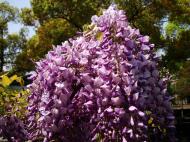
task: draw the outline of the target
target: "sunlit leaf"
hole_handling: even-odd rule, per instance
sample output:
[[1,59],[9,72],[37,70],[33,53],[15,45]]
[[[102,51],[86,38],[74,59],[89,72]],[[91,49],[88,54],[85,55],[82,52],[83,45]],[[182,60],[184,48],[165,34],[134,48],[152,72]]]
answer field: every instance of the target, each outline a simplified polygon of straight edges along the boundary
[[103,37],[103,33],[102,32],[98,32],[96,35],[96,39],[99,41],[101,41]]
[[5,75],[3,77],[2,75],[2,80],[1,84],[5,87],[9,86],[12,82],[12,80],[8,77]]
[[151,123],[152,125],[153,120],[152,116],[148,121],[149,126]]

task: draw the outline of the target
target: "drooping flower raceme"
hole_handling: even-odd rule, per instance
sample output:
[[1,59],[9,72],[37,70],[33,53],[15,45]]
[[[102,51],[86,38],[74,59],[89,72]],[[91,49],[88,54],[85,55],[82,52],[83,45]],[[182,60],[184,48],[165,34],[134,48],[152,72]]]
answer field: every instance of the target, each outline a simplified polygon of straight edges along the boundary
[[27,140],[27,136],[28,134],[24,124],[21,120],[14,116],[2,116],[4,117],[0,117],[0,137],[3,138],[7,139],[10,142],[20,142],[25,141]]
[[149,141],[153,139],[160,141],[167,135],[169,141],[175,141],[172,132],[174,128],[173,124],[174,118],[170,103],[170,98],[167,93],[166,86],[166,79],[160,77],[157,68],[157,59],[153,51],[154,45],[149,43],[149,37],[141,35],[138,29],[133,29],[129,24],[123,10],[118,10],[115,5],[111,5],[101,16],[93,16],[89,31],[85,31],[82,35],[76,38],[66,41],[61,45],[56,47],[47,54],[46,58],[37,63],[37,70],[32,74],[31,78],[34,82],[29,86],[32,93],[29,99],[29,119],[31,131],[31,138],[43,137],[44,141],[57,140],[66,142],[72,141],[83,142],[96,141],[99,139],[105,142],[119,141],[124,142],[136,142]]

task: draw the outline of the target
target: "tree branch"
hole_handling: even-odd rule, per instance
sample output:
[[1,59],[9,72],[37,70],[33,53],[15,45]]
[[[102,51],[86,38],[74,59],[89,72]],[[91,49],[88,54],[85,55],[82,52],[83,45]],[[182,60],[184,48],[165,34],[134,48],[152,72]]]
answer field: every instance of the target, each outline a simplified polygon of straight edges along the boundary
[[68,18],[67,17],[62,15],[61,17],[56,17],[58,18],[62,18],[68,22],[75,27],[80,31],[83,31],[83,28],[76,23],[72,20]]
[[140,13],[141,14],[146,8],[147,10],[147,6],[148,8],[152,3],[153,2],[149,2],[147,5],[143,5],[139,8],[135,7],[136,10],[134,14],[129,18],[128,17],[129,22],[131,22],[135,20],[135,18],[136,20]]
[[82,87],[83,87],[85,86],[81,83],[80,82],[77,86],[76,82],[77,84],[77,80],[74,80],[73,82],[72,89],[73,91],[70,97],[68,102],[71,103],[76,94],[79,92]]

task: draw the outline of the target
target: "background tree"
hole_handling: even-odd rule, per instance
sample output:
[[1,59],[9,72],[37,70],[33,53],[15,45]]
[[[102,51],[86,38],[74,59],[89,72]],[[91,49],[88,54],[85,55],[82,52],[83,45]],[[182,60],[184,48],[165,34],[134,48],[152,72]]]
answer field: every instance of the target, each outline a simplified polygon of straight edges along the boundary
[[[76,31],[83,31],[83,25],[90,23],[90,16],[101,13],[102,9],[106,8],[114,1],[110,0],[94,0],[96,1],[88,0],[81,1],[71,0],[49,0],[32,0],[31,3],[32,6],[31,9],[27,8],[22,9],[21,18],[25,25],[30,25],[36,26],[37,35],[39,39],[39,44],[38,46],[35,44],[39,50],[44,50],[39,57],[41,57],[51,49],[52,44],[59,44],[66,39],[73,36]],[[151,36],[151,41],[155,43],[157,48],[162,48],[169,49],[169,46],[173,40],[163,37],[163,24],[169,21],[188,22],[184,19],[188,18],[188,10],[187,6],[188,0],[184,1],[164,0],[128,0],[115,0],[115,3],[117,3],[121,9],[125,10],[127,14],[129,22],[135,27],[141,29],[141,33]],[[51,25],[51,32],[48,33],[46,29],[50,29]],[[46,45],[42,46],[44,41],[46,38]],[[63,21],[68,24],[61,25],[60,23],[63,23]],[[59,27],[52,25],[58,23]],[[73,33],[68,36],[68,32]],[[177,16],[176,13],[181,13]],[[59,31],[58,35],[55,34]],[[62,30],[58,30],[61,28],[62,26]],[[38,59],[37,57],[33,59]],[[45,48],[47,49],[40,49]],[[165,64],[162,65],[166,66]]]
[[[108,5],[108,1],[104,1],[94,0],[96,1],[88,0],[81,1],[69,0],[64,0],[66,1],[58,0],[51,1],[47,0],[32,0],[31,3],[32,7],[31,9],[27,8],[23,8],[21,13],[20,16],[24,24],[30,26],[35,26],[36,28],[36,36],[31,38],[32,41],[27,42],[32,46],[28,46],[31,47],[36,47],[37,51],[35,56],[29,54],[34,54],[30,52],[27,54],[34,60],[38,60],[42,57],[51,49],[52,45],[57,45],[71,37],[73,37],[77,31],[82,31],[83,29],[83,25],[84,25],[90,22],[91,16],[96,14],[100,9],[104,7],[105,9]],[[35,45],[31,45],[31,44],[34,39],[39,42],[35,43]]]
[[166,38],[168,41],[166,42],[166,46],[167,45],[165,49],[166,51],[166,55],[163,59],[163,64],[171,71],[169,72],[176,73],[181,68],[188,58],[190,58],[190,46],[189,48],[190,43],[189,38],[190,40],[190,29],[188,24],[182,24],[174,22],[169,22],[166,27]]
[[174,90],[176,94],[180,95],[180,96],[182,99],[186,97],[189,97],[190,91],[190,61],[186,61],[188,62],[185,62],[183,66],[180,70],[177,76],[178,79],[177,80],[175,84],[173,85],[175,86]]
[[167,19],[168,21],[165,27],[165,36],[164,34],[165,44],[164,49],[166,55],[163,57],[161,67],[166,67],[173,76],[172,79],[174,82],[170,85],[172,89],[172,92],[177,94],[181,99],[183,99],[188,96],[189,96],[189,90],[190,86],[189,81],[189,77],[190,71],[188,65],[190,65],[188,59],[189,61],[190,55],[190,40],[189,42],[190,36],[190,9],[189,4],[190,6],[190,0],[180,0],[172,2],[175,3],[169,7],[170,13],[168,13]]
[[190,46],[189,48],[190,41],[189,43],[190,35],[190,26],[189,28],[190,22],[190,9],[189,4],[190,6],[190,0],[179,0],[177,1],[173,1],[173,4],[170,6],[168,6],[170,13],[168,13],[167,17],[168,21],[165,28],[166,33],[165,34],[165,47],[166,55],[163,59],[163,63],[165,67],[166,67],[173,73],[177,73],[179,70],[182,65],[183,67],[183,65],[190,56]]
[[7,26],[10,21],[15,21],[17,17],[18,11],[15,7],[10,6],[7,2],[0,2],[0,72],[4,71],[3,70],[3,68],[6,63],[6,57],[5,52],[9,52],[7,48],[8,43],[7,38],[9,38],[11,37],[8,37],[8,33],[7,31],[8,27]]
[[[8,34],[6,39],[7,43],[7,45],[6,49],[4,53],[5,57],[5,66],[9,67],[10,69],[14,69],[14,68],[16,65],[16,61],[17,57],[22,51],[26,49],[26,45],[27,41],[26,36],[27,38],[27,30],[23,28],[22,28],[19,33]],[[16,71],[15,69],[14,73]]]
[[[190,34],[190,30],[189,26],[190,22],[189,16],[190,12],[189,3],[190,5],[190,0],[155,0],[115,0],[115,1],[121,9],[124,9],[127,15],[128,19],[132,26],[140,29],[142,34],[150,36],[151,42],[155,43],[157,48],[154,50],[162,49],[165,54],[162,58],[160,65],[161,69],[167,70],[171,73],[176,75],[180,69],[186,61],[190,56],[190,49],[189,44]],[[52,45],[57,45],[73,36],[77,31],[82,31],[84,26],[90,22],[90,17],[96,14],[98,15],[114,1],[110,0],[94,0],[96,1],[88,0],[79,1],[73,0],[32,0],[31,3],[32,7],[22,9],[21,16],[22,21],[25,25],[34,26],[36,29],[36,35],[30,39],[27,43],[27,48],[18,56],[17,61],[17,67],[19,66],[20,70],[28,71],[34,68],[33,61],[37,61],[45,55],[48,51],[52,49]],[[31,65],[28,64],[30,60]],[[28,62],[22,62],[23,60]]]

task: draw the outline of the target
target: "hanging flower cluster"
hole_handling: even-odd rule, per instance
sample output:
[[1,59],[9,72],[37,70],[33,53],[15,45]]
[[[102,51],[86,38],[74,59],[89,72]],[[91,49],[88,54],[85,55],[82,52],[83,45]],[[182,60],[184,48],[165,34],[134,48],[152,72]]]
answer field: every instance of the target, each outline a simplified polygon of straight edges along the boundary
[[162,140],[167,133],[169,141],[175,141],[171,131],[174,129],[174,118],[170,103],[170,98],[167,93],[167,89],[166,79],[160,77],[157,69],[157,59],[153,51],[154,45],[149,43],[149,37],[141,35],[138,29],[134,29],[130,27],[126,17],[124,11],[117,9],[116,5],[111,5],[100,17],[96,16],[92,16],[92,24],[89,26],[90,30],[83,33],[83,35],[65,42],[61,45],[56,47],[47,54],[46,58],[37,63],[37,70],[32,74],[31,78],[33,82],[30,86],[31,94],[29,98],[29,119],[31,131],[30,137],[34,139],[39,136],[43,137],[44,141],[57,140],[68,142],[76,141],[81,142],[97,141],[99,139],[105,142],[113,142],[117,141],[122,142],[133,141],[137,142],[148,141],[152,139]]
[[26,131],[24,123],[21,120],[14,116],[3,116],[5,117],[0,117],[0,137],[5,138],[10,142],[14,141],[15,142],[19,142],[27,140],[27,129]]

